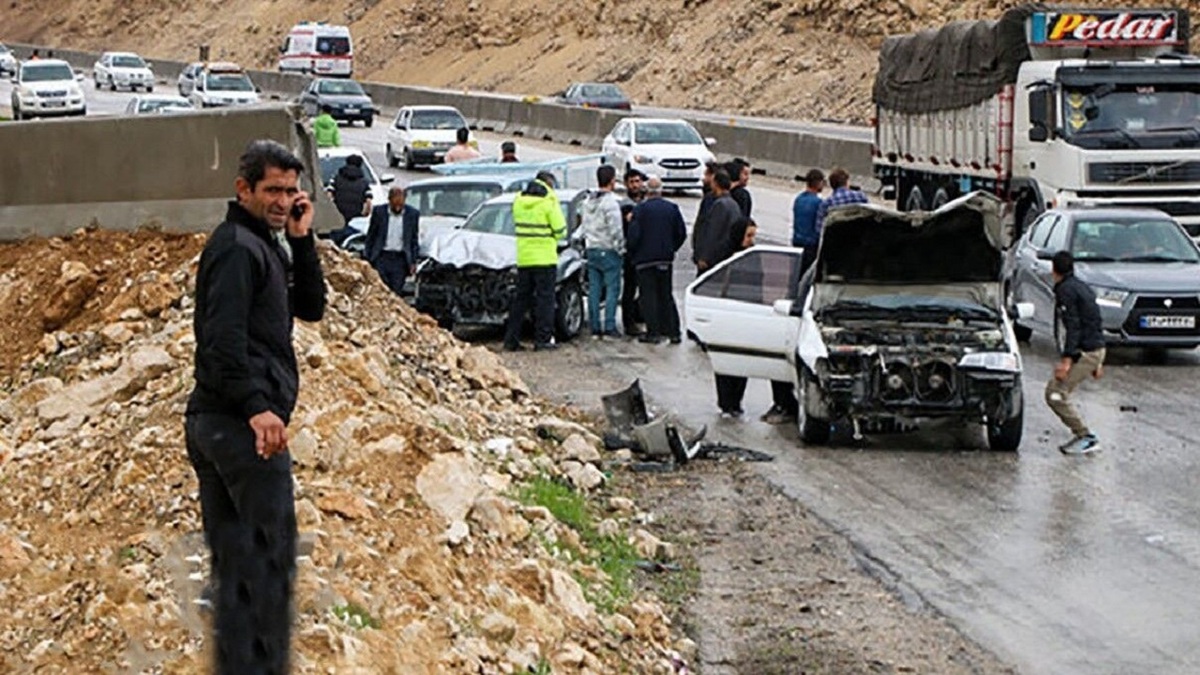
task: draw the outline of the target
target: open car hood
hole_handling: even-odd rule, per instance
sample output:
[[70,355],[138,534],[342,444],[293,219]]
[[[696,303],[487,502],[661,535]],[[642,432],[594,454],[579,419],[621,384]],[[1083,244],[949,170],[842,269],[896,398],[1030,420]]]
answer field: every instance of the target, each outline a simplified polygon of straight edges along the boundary
[[476,265],[492,269],[501,270],[516,266],[517,262],[515,237],[499,234],[457,229],[438,232],[425,243],[425,254],[431,259],[441,264],[462,267],[469,265]]
[[932,212],[902,212],[871,204],[832,207],[825,219],[817,262],[816,283],[886,286],[887,285],[927,285],[998,282],[1002,275],[1003,251],[1008,245],[1008,236],[1002,225],[1000,200],[988,193],[974,192],[959,198]]

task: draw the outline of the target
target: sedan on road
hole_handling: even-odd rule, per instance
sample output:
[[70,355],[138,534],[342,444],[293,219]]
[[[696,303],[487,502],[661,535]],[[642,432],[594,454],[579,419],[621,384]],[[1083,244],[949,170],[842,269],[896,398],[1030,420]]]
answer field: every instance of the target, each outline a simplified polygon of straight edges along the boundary
[[366,127],[372,127],[374,117],[378,110],[371,99],[358,82],[352,80],[329,78],[320,78],[312,81],[300,96],[299,101],[308,116],[317,116],[323,107],[328,106],[331,110],[331,115],[335,120],[349,122],[362,121]]
[[631,110],[632,106],[629,100],[617,85],[609,83],[576,83],[568,87],[558,99],[561,104],[585,107],[624,110]]
[[132,91],[143,89],[147,92],[153,91],[154,85],[154,76],[151,70],[144,60],[135,53],[119,52],[104,52],[93,66],[93,78],[96,90],[105,85],[115,92],[120,88],[127,88]]
[[607,163],[616,165],[619,175],[632,168],[650,174],[658,175],[667,189],[701,189],[705,163],[716,159],[708,147],[715,143],[714,139],[702,137],[690,123],[680,119],[628,118],[620,121],[603,141],[602,149]]
[[1018,325],[1018,336],[1027,340],[1035,330],[1061,341],[1064,333],[1056,318],[1051,263],[1056,251],[1070,250],[1076,261],[1076,276],[1094,289],[1101,312],[1106,340],[1113,345],[1192,349],[1200,344],[1200,249],[1181,226],[1168,215],[1153,209],[1116,208],[1052,209],[1035,220],[1016,246],[1009,270],[1009,294],[1012,302],[1029,302],[1035,306],[1034,318]]
[[187,99],[179,96],[169,95],[139,95],[131,99],[123,112],[127,115],[145,115],[166,114],[195,111],[195,106]]

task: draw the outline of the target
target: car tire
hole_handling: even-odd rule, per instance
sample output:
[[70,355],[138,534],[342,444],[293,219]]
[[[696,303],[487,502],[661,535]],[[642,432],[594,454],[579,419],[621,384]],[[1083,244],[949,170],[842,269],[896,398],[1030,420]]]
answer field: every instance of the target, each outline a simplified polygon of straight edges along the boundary
[[943,206],[952,200],[948,191],[944,188],[938,188],[934,194],[930,206],[930,210],[935,210]]
[[799,410],[799,430],[801,438],[805,445],[828,445],[831,435],[832,427],[831,420],[810,416],[807,411],[808,396],[819,395],[819,389],[811,372],[806,368],[802,366],[800,379],[802,398]]
[[1027,344],[1031,342],[1033,334],[1033,329],[1015,322],[1013,322],[1013,328],[1015,337],[1018,342]]
[[919,185],[913,185],[910,189],[905,199],[903,211],[907,212],[918,211],[922,211],[926,210],[926,204],[924,195]]
[[399,165],[399,160],[394,156],[391,144],[390,143],[385,146],[385,157],[387,165],[391,168],[397,168]]
[[[1013,417],[1000,424],[994,425],[990,424],[986,425],[987,438],[989,449],[996,452],[1014,452],[1018,451],[1023,435],[1023,405]],[[1019,377],[1015,385],[1017,389],[1021,387],[1021,380]]]
[[373,125],[373,116],[368,116],[368,117],[364,119],[364,126],[367,128],[371,128]]
[[98,77],[94,77],[94,87],[96,90],[100,90],[102,86]]
[[154,90],[154,85],[149,85],[145,87],[145,92],[148,93],[152,93]]
[[414,158],[410,150],[406,148],[404,151],[404,166],[405,170],[412,171],[416,168],[416,163]]
[[584,318],[584,305],[582,289],[577,279],[572,279],[563,285],[556,295],[555,323],[556,337],[561,342],[569,341],[578,336],[582,329]]

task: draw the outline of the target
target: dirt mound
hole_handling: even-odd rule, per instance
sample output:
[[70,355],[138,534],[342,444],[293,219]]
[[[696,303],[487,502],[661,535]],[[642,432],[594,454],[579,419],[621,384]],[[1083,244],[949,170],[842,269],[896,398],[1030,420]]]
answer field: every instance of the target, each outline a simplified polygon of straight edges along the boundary
[[[525,0],[440,0],[434,3],[403,0],[341,1],[315,5],[297,0],[250,0],[237,4],[93,0],[69,0],[58,3],[16,3],[6,11],[5,38],[92,49],[135,49],[160,57],[191,59],[198,44],[212,44],[215,55],[262,68],[275,68],[278,47],[294,20],[320,20],[349,25],[355,37],[360,78],[447,87],[466,87],[548,95],[575,81],[598,79],[621,82],[639,103],[805,119],[829,119],[863,123],[871,116],[870,87],[877,63],[876,49],[883,36],[939,25],[953,19],[999,18],[1004,9],[1019,3],[990,0],[851,0],[749,1],[681,0],[653,3],[607,0],[576,8]],[[1157,1],[1133,0],[1125,6],[1161,6]],[[1200,9],[1200,1],[1181,3],[1188,10]]]
[[[291,431],[301,538],[295,640],[297,672],[379,673],[510,672],[553,667],[555,672],[674,672],[681,660],[670,648],[669,623],[656,601],[619,594],[594,541],[632,548],[642,543],[630,512],[605,514],[605,537],[541,504],[533,484],[571,496],[604,483],[596,437],[541,401],[488,350],[459,342],[396,299],[366,264],[322,244],[321,253],[331,293],[325,321],[296,326],[303,390]],[[0,598],[9,610],[0,615],[0,671],[202,673],[208,620],[195,603],[208,572],[195,480],[183,450],[182,412],[191,386],[193,272],[204,237],[94,232],[0,247],[0,303],[11,365],[0,393]],[[39,338],[50,297],[62,300],[61,327]]]

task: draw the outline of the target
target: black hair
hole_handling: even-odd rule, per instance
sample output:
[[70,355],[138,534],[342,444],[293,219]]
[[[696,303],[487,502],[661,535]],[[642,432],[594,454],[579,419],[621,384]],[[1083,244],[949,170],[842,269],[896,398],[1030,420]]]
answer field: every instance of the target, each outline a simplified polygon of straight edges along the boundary
[[819,169],[814,168],[808,171],[804,179],[808,187],[813,188],[818,188],[825,179],[825,174]]
[[1052,260],[1052,268],[1055,274],[1062,276],[1067,276],[1073,274],[1074,270],[1074,259],[1072,253],[1066,250],[1062,250],[1054,254]]
[[731,160],[727,162],[722,167],[733,183],[740,180],[743,165],[737,160]]
[[596,171],[597,183],[599,187],[606,187],[610,185],[615,181],[616,173],[616,169],[611,165],[606,164],[598,167]]
[[457,141],[460,143],[466,143],[469,139],[470,132],[468,127],[463,127],[458,129],[456,133]]
[[299,158],[285,146],[276,141],[268,139],[259,139],[248,144],[239,160],[238,176],[246,181],[253,190],[265,176],[267,169],[271,167],[286,171],[295,171],[301,174],[304,170],[304,165]]
[[327,104],[323,104],[321,107],[321,112],[326,113],[332,113],[333,109],[331,105]]
[[504,141],[500,146],[502,153],[515,153],[516,149],[516,144],[512,141]]
[[548,186],[552,188],[556,187],[557,181],[556,177],[552,172],[546,171],[539,171],[536,176],[536,179],[544,183]]
[[355,154],[353,155],[349,155],[346,159],[346,164],[353,166],[359,167],[363,167],[363,158],[359,155]]
[[732,188],[733,183],[728,172],[722,168],[714,172],[713,179],[713,184],[721,188],[722,190],[727,191]]
[[646,174],[637,169],[633,168],[629,168],[624,175],[623,182],[628,182],[632,178],[638,178],[643,181],[647,180]]

